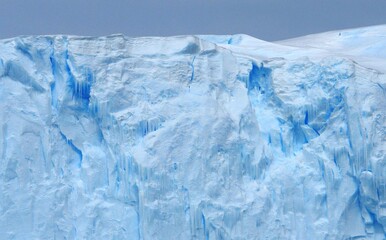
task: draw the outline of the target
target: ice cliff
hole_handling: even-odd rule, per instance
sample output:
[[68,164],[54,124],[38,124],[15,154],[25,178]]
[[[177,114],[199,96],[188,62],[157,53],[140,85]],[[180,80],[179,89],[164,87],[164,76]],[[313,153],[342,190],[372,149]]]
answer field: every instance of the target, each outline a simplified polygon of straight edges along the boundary
[[130,38],[119,35],[104,37],[47,36],[23,37],[0,40],[0,239],[346,239],[386,239],[386,25],[316,35],[274,43],[269,43],[244,35],[222,36],[187,36],[160,38]]

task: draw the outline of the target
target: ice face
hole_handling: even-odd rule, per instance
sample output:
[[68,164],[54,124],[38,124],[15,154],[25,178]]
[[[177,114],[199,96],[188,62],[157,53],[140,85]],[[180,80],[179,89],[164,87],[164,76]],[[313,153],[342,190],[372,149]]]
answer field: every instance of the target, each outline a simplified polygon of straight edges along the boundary
[[[379,61],[365,61],[356,55],[348,56],[326,49],[304,48],[264,42],[244,35],[228,36],[192,36],[161,38],[131,38],[117,35],[98,38],[56,36],[24,37],[0,41],[0,239],[384,239],[386,230],[386,77]],[[372,70],[368,64],[377,63]]]

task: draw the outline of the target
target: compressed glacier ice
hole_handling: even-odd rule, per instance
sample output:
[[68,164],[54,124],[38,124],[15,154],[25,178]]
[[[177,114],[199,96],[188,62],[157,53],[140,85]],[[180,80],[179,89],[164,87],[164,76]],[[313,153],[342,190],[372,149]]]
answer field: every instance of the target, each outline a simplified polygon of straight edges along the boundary
[[129,38],[119,35],[104,37],[48,36],[22,37],[0,40],[0,239],[386,239],[386,26],[332,32],[274,43],[265,42],[245,35],[223,36],[187,36],[160,38]]

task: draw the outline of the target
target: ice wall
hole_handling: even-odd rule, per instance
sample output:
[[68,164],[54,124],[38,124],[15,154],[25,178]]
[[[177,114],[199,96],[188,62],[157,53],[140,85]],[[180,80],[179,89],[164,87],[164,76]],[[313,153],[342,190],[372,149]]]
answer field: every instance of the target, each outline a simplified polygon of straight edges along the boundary
[[0,239],[384,239],[386,230],[386,78],[383,71],[368,68],[346,57],[262,42],[246,36],[195,36],[160,38],[132,38],[117,35],[108,37],[94,38],[58,36],[24,37],[0,41]]

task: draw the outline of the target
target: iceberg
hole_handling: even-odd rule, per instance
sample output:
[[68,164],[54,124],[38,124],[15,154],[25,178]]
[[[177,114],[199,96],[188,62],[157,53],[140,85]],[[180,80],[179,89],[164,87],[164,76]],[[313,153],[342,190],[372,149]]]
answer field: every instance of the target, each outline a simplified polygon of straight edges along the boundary
[[386,25],[371,27],[330,32],[277,42],[266,42],[246,35],[153,37],[130,38],[120,35],[101,37],[55,36],[24,36],[0,41],[0,239],[347,239],[386,239]]

